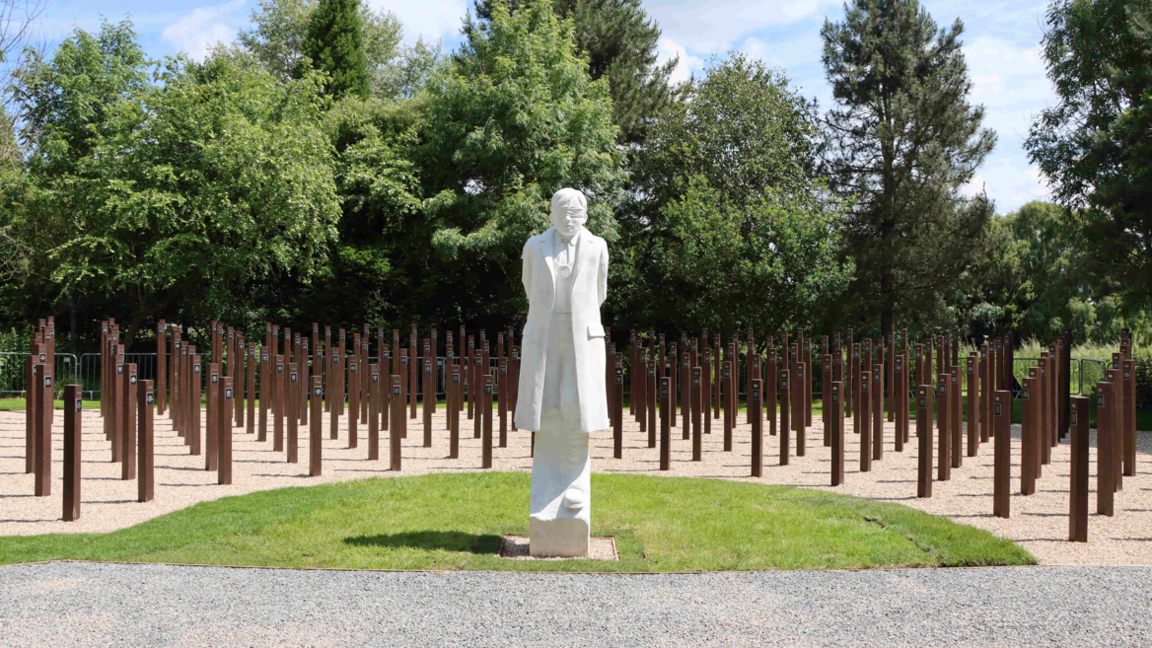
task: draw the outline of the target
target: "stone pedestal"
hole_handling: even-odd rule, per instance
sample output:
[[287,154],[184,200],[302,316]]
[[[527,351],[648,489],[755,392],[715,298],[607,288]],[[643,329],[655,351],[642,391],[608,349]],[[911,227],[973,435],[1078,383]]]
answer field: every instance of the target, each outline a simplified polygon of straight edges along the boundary
[[537,433],[533,466],[530,505],[530,554],[534,556],[559,556],[570,557],[587,555],[590,538],[590,471],[589,434],[579,431],[577,422],[561,422],[558,418],[546,417],[541,423],[542,430]]

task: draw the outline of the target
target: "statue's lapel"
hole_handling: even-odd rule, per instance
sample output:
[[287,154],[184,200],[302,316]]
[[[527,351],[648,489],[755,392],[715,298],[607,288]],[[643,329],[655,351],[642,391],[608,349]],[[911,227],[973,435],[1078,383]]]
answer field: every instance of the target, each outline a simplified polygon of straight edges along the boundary
[[583,255],[581,253],[581,249],[586,230],[582,227],[575,237],[575,257],[573,265],[572,280],[571,285],[575,286],[576,277],[578,276],[584,263]]
[[560,237],[553,227],[545,232],[542,242],[541,243],[543,252],[544,260],[549,270],[553,288],[553,294],[555,294],[556,280],[556,240]]

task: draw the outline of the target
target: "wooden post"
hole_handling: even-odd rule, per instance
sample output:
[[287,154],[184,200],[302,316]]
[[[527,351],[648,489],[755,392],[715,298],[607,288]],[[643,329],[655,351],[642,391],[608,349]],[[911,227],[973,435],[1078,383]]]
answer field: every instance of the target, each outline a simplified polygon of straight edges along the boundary
[[312,413],[309,420],[309,476],[320,476],[322,472],[322,414],[323,376],[314,373],[311,377],[311,387],[310,392],[311,396],[310,409]]
[[483,412],[479,409],[483,400],[483,376],[487,372],[483,371],[484,363],[483,355],[477,350],[473,355],[473,364],[470,370],[470,379],[472,382],[469,387],[470,408],[473,412],[473,428],[474,438],[480,439],[482,436],[482,416]]
[[859,431],[860,439],[860,472],[869,472],[871,468],[871,460],[872,454],[871,450],[872,440],[871,436],[872,416],[871,412],[873,399],[871,393],[871,371],[862,371],[859,375],[861,392],[857,419],[862,427]]
[[[63,490],[63,521],[74,521],[80,519],[81,499],[82,443],[82,385],[73,384],[65,386],[63,399],[64,403]],[[142,464],[141,471],[142,484],[144,475]]]
[[[401,375],[391,375],[391,401],[390,408],[391,414],[390,437],[390,469],[394,472],[399,472],[401,468],[401,440],[403,435],[405,423],[405,417],[403,395],[403,379]],[[402,359],[406,357],[406,350],[402,350]]]
[[201,395],[203,390],[202,383],[201,356],[194,353],[195,347],[191,346],[188,351],[192,369],[190,373],[191,377],[188,387],[188,403],[191,413],[191,421],[186,432],[186,437],[189,441],[190,454],[198,457],[201,453]]
[[1069,541],[1078,542],[1088,542],[1089,448],[1089,399],[1084,397],[1072,397],[1070,415],[1071,436]]
[[988,344],[980,346],[980,358],[977,370],[978,371],[980,402],[980,434],[981,442],[995,441],[993,418],[993,393],[989,357]]
[[[107,388],[107,397],[109,401],[107,408],[106,436],[111,443],[111,461],[115,463],[121,461],[121,451],[122,439],[120,418],[122,411],[120,395],[125,367],[118,353],[119,345],[114,345],[111,355],[113,362],[113,368]],[[43,392],[38,388],[36,406],[38,412],[42,405],[40,399]],[[38,387],[38,380],[34,382]]]
[[902,452],[907,429],[908,411],[905,400],[907,393],[905,386],[905,357],[901,354],[896,356],[893,360],[893,376],[891,392],[892,407],[895,415],[894,442],[894,452]]
[[843,411],[842,382],[838,381],[830,381],[829,386],[828,399],[825,405],[829,415],[828,420],[831,442],[831,486],[837,486],[844,483],[844,448],[845,444]]
[[701,368],[697,366],[691,368],[691,406],[692,428],[692,461],[702,461],[702,422],[701,399]]
[[300,375],[300,364],[293,362],[288,364],[288,379],[289,391],[293,396],[288,399],[287,405],[288,409],[287,416],[287,463],[299,463],[298,453],[299,447],[299,417],[297,411],[299,405],[298,389],[301,384]]
[[455,459],[459,457],[460,421],[460,402],[463,398],[462,367],[454,362],[451,368],[451,383],[449,387],[452,394],[452,403],[447,409],[450,438],[450,451],[449,458]]
[[1010,515],[1011,427],[1011,396],[1008,390],[995,390],[992,397],[992,420],[994,428],[994,516],[1008,519]]
[[1133,360],[1127,359],[1122,362],[1123,377],[1125,390],[1123,423],[1124,437],[1123,475],[1132,476],[1136,475],[1136,412],[1135,365]]
[[1116,482],[1115,428],[1113,418],[1114,405],[1113,384],[1108,381],[1097,382],[1097,456],[1098,460],[1097,473],[1097,514],[1113,517],[1113,504]]
[[613,456],[617,459],[622,458],[623,435],[622,427],[623,417],[623,393],[624,379],[622,353],[617,352],[615,355],[615,381],[614,388],[615,392],[614,401],[613,429],[614,447]]
[[1022,409],[1021,440],[1021,495],[1032,495],[1035,491],[1035,483],[1039,466],[1039,449],[1036,442],[1037,433],[1035,416],[1036,410],[1032,394],[1035,389],[1036,378],[1030,377],[1025,379],[1021,393]]
[[157,402],[156,411],[160,416],[166,412],[167,402],[166,392],[167,386],[167,322],[162,319],[158,321],[157,336],[157,361],[155,397]]
[[[326,401],[330,406],[330,439],[334,440],[338,439],[339,425],[339,420],[343,407],[343,387],[340,379],[344,374],[343,357],[338,348],[333,348],[330,352],[328,367],[328,391],[326,395]],[[402,359],[402,363],[406,362],[407,356]]]
[[[421,361],[422,389],[423,393],[422,400],[423,447],[432,447],[432,416],[434,411],[433,404],[436,398],[435,393],[435,359],[426,354]],[[431,344],[426,344],[424,349],[428,350]]]
[[[726,449],[730,446],[733,432],[734,410],[731,404],[732,397],[731,390],[727,389],[724,394],[725,401],[724,406],[723,432],[725,441]],[[726,360],[723,362],[722,377],[721,383],[727,383],[731,380],[732,372],[732,360]]]
[[[811,340],[805,337],[803,343],[804,365],[808,370],[809,374],[804,380],[804,422],[806,428],[812,426],[812,404],[813,400],[812,383],[815,377],[812,361]],[[803,456],[803,453],[798,453],[799,456]]]
[[231,419],[234,414],[235,380],[231,375],[223,378],[220,387],[220,395],[218,412],[214,413],[210,412],[210,416],[214,414],[220,416],[217,426],[218,436],[218,485],[232,485],[232,436]]
[[[823,443],[825,447],[831,447],[831,429],[830,422],[831,416],[829,399],[831,392],[832,376],[833,372],[832,367],[832,355],[825,353],[822,357],[822,407]],[[825,343],[827,339],[825,335]]]
[[951,461],[951,440],[949,428],[950,419],[949,412],[949,393],[948,382],[949,376],[946,372],[937,375],[937,394],[936,423],[938,434],[937,444],[938,448],[938,468],[937,481],[950,481]]
[[886,357],[887,367],[885,377],[889,379],[887,382],[886,399],[887,422],[895,423],[895,415],[896,393],[895,389],[900,384],[895,381],[895,356],[896,352],[895,341],[895,337],[892,332],[888,332],[887,337],[887,348]]
[[780,421],[779,426],[780,448],[779,457],[780,465],[789,465],[789,442],[791,422],[790,415],[790,408],[791,396],[789,384],[789,373],[788,368],[778,370],[778,399],[780,407]]
[[[702,387],[701,392],[703,419],[703,428],[704,434],[711,434],[712,408],[712,360],[710,348],[705,347],[702,355],[701,366]],[[725,439],[724,451],[731,451],[731,439]],[[654,382],[652,378],[655,374],[650,374],[650,384]],[[752,365],[750,361],[749,366],[750,372]]]
[[[657,409],[658,405],[657,390],[657,370],[656,366],[657,358],[654,352],[652,357],[645,367],[645,385],[647,424],[649,432],[649,447],[656,448],[657,420]],[[702,390],[702,396],[705,405],[703,409],[705,425],[707,429],[710,419],[707,404],[708,390]],[[705,373],[703,382],[707,383],[707,374]]]
[[507,405],[509,388],[508,381],[508,368],[509,358],[505,357],[501,357],[498,361],[498,376],[497,380],[498,402],[499,426],[499,447],[506,448],[508,441],[508,428],[507,423],[508,413],[508,409]]
[[670,378],[661,376],[659,393],[660,397],[660,449],[659,470],[664,471],[670,470],[670,449],[671,427],[669,415],[671,410],[670,401]]
[[692,393],[692,381],[690,359],[687,346],[685,346],[681,358],[681,372],[682,408],[681,412],[682,422],[682,440],[690,440]]
[[918,447],[918,457],[917,498],[930,498],[932,494],[932,430],[930,413],[933,407],[933,387],[929,384],[918,385],[916,392],[917,410],[916,422]]
[[752,421],[751,430],[752,434],[751,445],[751,477],[761,477],[763,468],[763,414],[761,410],[762,397],[761,397],[763,381],[759,378],[754,378],[748,396],[748,406],[752,413]]
[[493,438],[492,411],[493,377],[490,372],[483,375],[483,391],[480,403],[482,410],[480,418],[482,419],[482,468],[487,469],[492,468],[493,462]]
[[963,454],[962,445],[962,411],[961,404],[962,396],[960,378],[961,367],[954,365],[949,368],[949,383],[948,387],[950,391],[949,398],[949,431],[951,439],[950,457],[952,468],[962,467]]
[[215,402],[219,395],[220,375],[220,366],[218,362],[210,362],[208,366],[208,389],[206,395],[206,409],[208,413],[206,424],[205,470],[212,471],[217,469],[217,452],[218,446],[216,442],[217,436],[216,427],[220,418],[214,414],[216,406]]
[[883,400],[884,390],[884,364],[880,362],[872,364],[871,386],[872,398],[872,460],[881,460],[883,456],[884,404]]
[[273,401],[271,408],[273,419],[273,450],[281,453],[284,449],[284,421],[286,417],[285,406],[285,386],[286,382],[285,361],[284,355],[276,353],[275,358],[272,387]]
[[967,453],[969,457],[975,457],[979,448],[981,429],[979,418],[979,406],[980,396],[977,369],[977,356],[975,352],[971,352],[966,360],[967,390]]
[[[258,442],[267,441],[268,419],[269,408],[273,400],[273,378],[270,363],[270,343],[261,347],[260,352],[260,361],[259,392],[260,409],[258,427]],[[331,388],[331,373],[329,373],[329,380],[328,387]]]
[[[119,395],[121,408],[119,418],[121,425],[121,480],[127,480],[136,479],[137,429],[137,415],[136,411],[137,399],[137,365],[131,362],[125,366],[125,372],[123,376]],[[51,400],[52,392],[50,388],[47,393],[47,398]]]
[[[347,360],[348,408],[348,449],[358,448],[358,430],[360,401],[360,361],[359,354],[353,353]],[[428,431],[430,435],[430,425]]]
[[[368,445],[369,449],[368,460],[374,461],[379,459],[380,404],[381,397],[380,370],[382,358],[377,358],[378,363],[369,364],[369,383],[368,400],[369,404],[368,427]],[[451,418],[451,411],[446,415]]]
[[806,377],[806,371],[807,365],[803,362],[796,362],[796,380],[795,387],[792,391],[794,402],[792,406],[792,420],[795,433],[796,456],[801,457],[806,455],[806,440],[805,409],[806,387],[810,382]]

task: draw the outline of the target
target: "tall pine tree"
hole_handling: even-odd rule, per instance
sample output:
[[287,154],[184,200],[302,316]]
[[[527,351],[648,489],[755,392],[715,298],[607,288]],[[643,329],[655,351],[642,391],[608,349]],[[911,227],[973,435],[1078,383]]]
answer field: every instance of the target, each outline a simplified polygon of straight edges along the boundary
[[[589,56],[589,72],[592,79],[608,78],[613,104],[614,121],[620,128],[619,141],[633,145],[643,141],[654,117],[679,98],[679,88],[671,82],[671,75],[678,62],[676,58],[657,66],[660,29],[641,7],[641,0],[554,0],[554,10],[559,17],[573,19],[576,47]],[[475,16],[485,22],[491,21],[493,0],[474,0]],[[523,3],[519,0],[495,0],[505,3],[514,11]],[[470,17],[464,28],[466,35],[475,27]]]
[[337,99],[349,94],[367,99],[370,94],[368,63],[365,52],[359,0],[320,0],[311,18],[307,35],[302,48],[303,58],[296,68],[296,77],[302,76],[304,63],[310,59],[312,68],[326,72],[331,77],[325,91]]
[[981,127],[984,108],[967,103],[970,82],[960,42],[963,26],[959,19],[949,29],[940,29],[917,0],[853,0],[840,23],[825,21],[823,61],[835,104],[825,117],[827,144],[824,159],[833,187],[860,200],[847,223],[846,254],[856,259],[857,273],[852,292],[858,313],[840,313],[864,324],[879,322],[883,333],[892,332],[894,319],[915,325],[952,325],[940,318],[941,297],[976,252],[975,242],[993,211],[985,196],[965,198],[962,188],[995,145],[995,133]]

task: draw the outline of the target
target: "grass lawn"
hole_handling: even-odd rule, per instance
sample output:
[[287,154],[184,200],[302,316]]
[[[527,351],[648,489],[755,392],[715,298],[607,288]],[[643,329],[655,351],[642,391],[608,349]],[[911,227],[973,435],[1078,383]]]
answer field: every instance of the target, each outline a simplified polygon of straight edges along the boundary
[[594,535],[615,535],[621,561],[515,561],[494,557],[503,534],[526,534],[530,474],[492,472],[376,479],[267,491],[202,503],[120,531],[103,534],[58,534],[0,538],[0,563],[71,559],[298,567],[550,571],[668,571],[860,568],[911,566],[1019,565],[1036,563],[1027,551],[988,532],[902,506],[814,490],[717,480],[593,474]]

